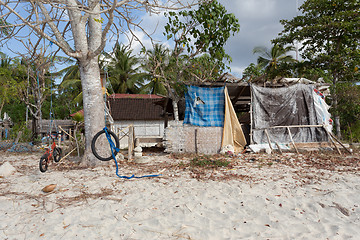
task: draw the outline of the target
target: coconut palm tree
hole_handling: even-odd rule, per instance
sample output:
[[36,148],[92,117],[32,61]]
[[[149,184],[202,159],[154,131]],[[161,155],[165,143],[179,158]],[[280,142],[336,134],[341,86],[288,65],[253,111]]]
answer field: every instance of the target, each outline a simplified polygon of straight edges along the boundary
[[64,74],[62,81],[60,85],[60,89],[73,99],[73,103],[82,105],[82,89],[80,77],[80,73],[79,69],[78,64],[74,64],[67,67],[56,73],[57,75],[61,75]]
[[281,65],[285,63],[290,63],[295,61],[295,60],[292,55],[288,55],[290,51],[294,51],[294,47],[290,46],[284,47],[278,44],[275,44],[270,50],[265,47],[256,47],[252,50],[254,54],[258,54],[260,55],[257,60],[257,64],[262,68],[265,69],[266,74],[270,77],[273,78],[280,75],[285,73],[283,68],[281,68]]
[[147,74],[139,72],[140,66],[140,59],[132,55],[132,51],[125,46],[118,43],[116,43],[112,54],[105,53],[105,56],[110,60],[108,66],[108,72],[110,81],[113,89],[115,93],[138,93],[142,85]]
[[153,49],[143,52],[146,56],[143,62],[142,67],[148,74],[146,78],[149,81],[139,90],[143,93],[157,94],[167,96],[167,90],[161,77],[163,72],[167,71],[169,64],[169,49],[165,48],[162,44],[155,44]]

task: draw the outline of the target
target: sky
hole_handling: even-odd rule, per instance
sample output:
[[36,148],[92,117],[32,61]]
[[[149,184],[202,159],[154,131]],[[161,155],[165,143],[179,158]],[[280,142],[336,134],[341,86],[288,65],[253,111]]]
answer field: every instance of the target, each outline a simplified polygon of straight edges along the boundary
[[[238,77],[242,77],[243,70],[251,63],[255,63],[258,56],[251,53],[255,47],[262,46],[270,48],[272,39],[276,38],[283,28],[279,21],[282,19],[291,19],[300,13],[296,10],[305,0],[217,0],[226,8],[229,13],[233,13],[239,21],[240,27],[240,31],[229,39],[225,47],[226,53],[230,55],[233,61],[230,63],[231,73]],[[171,49],[173,46],[171,42],[167,41],[163,35],[163,28],[167,20],[163,14],[158,15],[152,14],[153,15],[146,14],[138,17],[142,26],[148,33],[152,33],[153,39],[158,41]],[[141,30],[135,30],[136,35],[147,48],[151,48],[151,42]],[[141,48],[140,43],[133,41],[131,46],[134,54],[139,53]],[[111,52],[116,40],[109,38],[109,45],[108,43],[104,51]],[[128,39],[124,36],[119,40],[125,44],[129,43]]]
[[[231,73],[238,77],[242,77],[243,70],[251,63],[256,63],[258,55],[254,55],[252,51],[256,47],[263,46],[271,49],[271,40],[277,37],[278,33],[282,31],[283,27],[280,23],[280,19],[291,19],[300,13],[297,9],[305,0],[217,0],[226,8],[229,13],[233,13],[239,21],[240,27],[240,31],[230,38],[225,47],[226,53],[230,55],[233,61],[230,63]],[[162,35],[163,30],[166,20],[162,15],[145,15],[142,20],[142,25],[149,32],[154,32],[153,37],[171,48],[172,44],[164,39]],[[144,33],[137,31],[138,36],[146,47],[151,47],[151,41],[145,37]],[[134,53],[138,52],[141,47],[139,43],[133,42],[132,47]],[[127,39],[122,39],[127,43]]]

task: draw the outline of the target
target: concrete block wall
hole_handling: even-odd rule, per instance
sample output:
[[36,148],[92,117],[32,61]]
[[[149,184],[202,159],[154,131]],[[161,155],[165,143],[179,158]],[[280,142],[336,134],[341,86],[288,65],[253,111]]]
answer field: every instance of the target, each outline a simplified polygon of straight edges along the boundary
[[215,154],[219,152],[221,148],[222,135],[223,127],[201,127],[189,125],[178,125],[171,125],[165,129],[164,137],[164,141],[165,151],[173,153],[179,153],[183,152],[190,153]]

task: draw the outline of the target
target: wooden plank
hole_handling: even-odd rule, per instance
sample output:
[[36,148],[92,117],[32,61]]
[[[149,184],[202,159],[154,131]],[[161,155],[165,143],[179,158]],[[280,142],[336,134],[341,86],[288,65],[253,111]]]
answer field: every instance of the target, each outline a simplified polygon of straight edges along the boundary
[[160,143],[164,140],[160,137],[139,137],[137,138],[136,138],[139,142],[140,143]]

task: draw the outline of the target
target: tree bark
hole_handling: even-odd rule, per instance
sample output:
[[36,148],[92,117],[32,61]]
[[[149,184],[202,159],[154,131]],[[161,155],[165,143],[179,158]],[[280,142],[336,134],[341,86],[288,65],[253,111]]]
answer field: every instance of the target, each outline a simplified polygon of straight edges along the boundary
[[178,107],[178,103],[177,101],[173,99],[172,103],[173,105],[174,116],[174,120],[178,122],[179,120]]
[[97,58],[93,58],[86,61],[79,61],[80,74],[82,79],[83,101],[84,112],[85,132],[85,151],[83,159],[82,165],[87,166],[92,166],[100,164],[100,161],[96,159],[91,150],[91,141],[93,137],[96,133],[104,128],[105,124],[105,116],[104,103],[101,86],[100,77],[100,72],[98,64]]
[[[93,137],[96,133],[104,128],[105,124],[105,108],[100,77],[100,69],[98,63],[98,56],[97,51],[101,45],[102,39],[102,28],[100,22],[95,21],[95,19],[101,19],[100,12],[100,6],[99,1],[91,0],[93,1],[89,1],[89,6],[92,6],[92,13],[87,15],[82,15],[80,10],[76,7],[68,9],[75,46],[76,52],[80,53],[77,58],[79,66],[83,95],[84,122],[85,126],[85,150],[81,165],[85,166],[91,166],[100,165],[101,161],[96,159],[91,150],[91,142]],[[70,2],[76,6],[74,1]],[[105,145],[105,142],[100,143]]]
[[333,76],[333,82],[334,92],[332,98],[332,107],[335,109],[334,114],[334,122],[336,131],[336,135],[338,139],[341,139],[341,133],[340,118],[338,108],[338,103],[337,90],[336,83],[337,85],[337,80],[338,78],[336,73],[334,73]]

